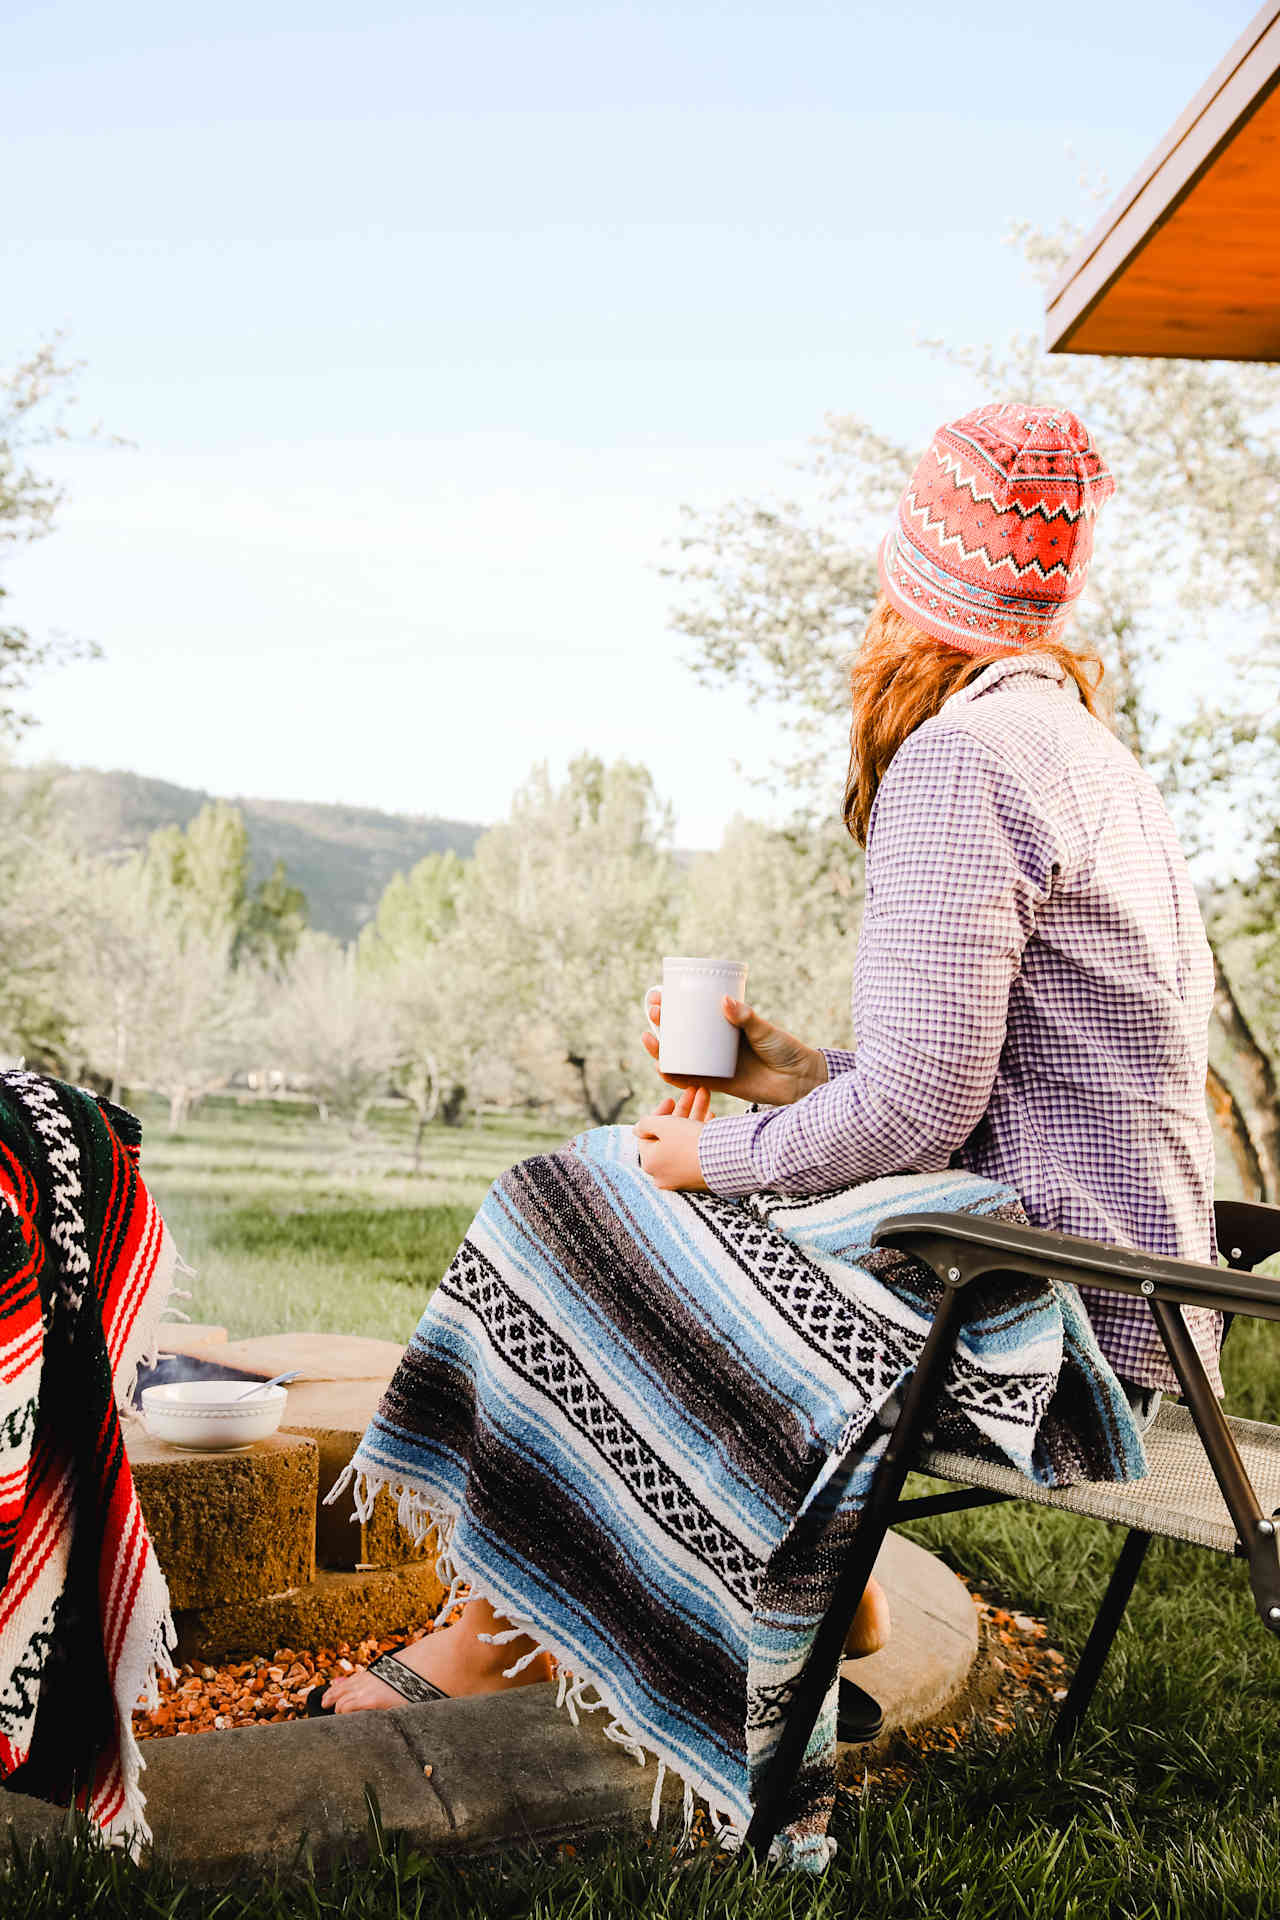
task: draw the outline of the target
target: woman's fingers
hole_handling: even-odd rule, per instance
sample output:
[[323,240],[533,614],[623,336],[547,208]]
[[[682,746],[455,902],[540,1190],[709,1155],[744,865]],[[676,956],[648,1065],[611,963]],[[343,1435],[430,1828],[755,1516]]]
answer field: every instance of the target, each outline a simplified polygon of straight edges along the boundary
[[[779,1032],[775,1025],[765,1019],[748,1003],[733,1000],[727,996],[721,1006],[727,1020],[740,1030],[750,1046],[757,1047]],[[783,1039],[790,1037],[783,1034]]]
[[[684,1076],[660,1072],[659,1077],[667,1084],[681,1091],[688,1090],[696,1091],[702,1083]],[[652,1060],[657,1061],[659,1052],[658,1042],[652,1034],[646,1033],[641,1036],[641,1043]],[[725,1090],[729,1083],[723,1081],[712,1083],[715,1090]]]
[[697,1083],[691,1083],[683,1086],[678,1099],[667,1097],[642,1118],[673,1117],[701,1122],[711,1117],[711,1094],[707,1086]]

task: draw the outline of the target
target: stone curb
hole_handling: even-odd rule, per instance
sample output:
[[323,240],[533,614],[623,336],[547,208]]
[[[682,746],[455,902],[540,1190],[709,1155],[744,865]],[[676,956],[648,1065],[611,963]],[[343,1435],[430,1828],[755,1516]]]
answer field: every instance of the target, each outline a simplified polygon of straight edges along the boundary
[[[224,1882],[244,1874],[368,1857],[371,1793],[386,1837],[435,1854],[474,1854],[647,1826],[656,1773],[604,1738],[601,1714],[585,1717],[578,1728],[555,1705],[555,1687],[542,1683],[495,1697],[451,1700],[423,1706],[157,1740],[145,1743],[147,1813],[153,1832],[153,1857],[192,1883]],[[967,1689],[979,1644],[977,1613],[967,1592],[939,1559],[892,1534],[876,1568],[890,1595],[895,1635],[884,1652],[845,1664],[844,1671],[877,1696],[885,1710],[886,1737],[955,1709]],[[21,1843],[59,1833],[65,1814],[16,1797],[0,1810]],[[842,1748],[842,1771],[855,1775],[871,1747]],[[678,1811],[683,1789],[669,1776],[663,1798],[664,1812]]]
[[548,1682],[497,1698],[461,1699],[414,1707],[157,1741],[151,1748],[146,1784],[153,1858],[193,1882],[216,1882],[308,1861],[318,1866],[368,1855],[371,1795],[384,1833],[427,1853],[475,1854],[642,1825],[648,1818],[656,1769],[640,1765],[585,1721],[578,1729],[555,1705],[555,1687]]
[[840,1749],[839,1778],[856,1778],[867,1759],[881,1752],[898,1732],[924,1726],[958,1710],[969,1686],[980,1643],[978,1612],[967,1589],[940,1560],[915,1543],[890,1532],[875,1569],[890,1598],[893,1631],[888,1645],[879,1653],[844,1662],[840,1671],[878,1699],[884,1710],[884,1730],[875,1742]]

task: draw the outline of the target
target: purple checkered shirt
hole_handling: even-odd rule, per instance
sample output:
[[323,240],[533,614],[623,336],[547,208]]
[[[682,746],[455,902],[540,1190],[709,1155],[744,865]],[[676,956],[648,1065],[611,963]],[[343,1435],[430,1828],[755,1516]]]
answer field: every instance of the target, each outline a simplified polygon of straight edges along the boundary
[[[829,1080],[794,1105],[712,1120],[701,1131],[700,1168],[712,1192],[814,1194],[892,1173],[964,1166],[1015,1188],[1033,1224],[1113,1244],[1203,1261],[1214,1259],[1213,1150],[1205,1094],[1213,963],[1185,861],[1158,789],[1111,732],[1088,713],[1058,667],[1045,657],[1021,656],[997,661],[910,736],[895,756],[875,800],[867,848],[865,914],[856,956],[853,999],[857,1052],[826,1051]],[[1105,1355],[1123,1379],[1176,1391],[1176,1381],[1144,1301],[1084,1287],[1081,1293]],[[1220,1318],[1206,1309],[1183,1310],[1217,1391]]]

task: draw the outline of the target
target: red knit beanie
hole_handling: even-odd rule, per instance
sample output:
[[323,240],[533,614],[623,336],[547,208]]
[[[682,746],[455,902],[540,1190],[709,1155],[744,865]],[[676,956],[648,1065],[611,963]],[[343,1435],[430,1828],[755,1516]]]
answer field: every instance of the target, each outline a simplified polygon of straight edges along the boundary
[[884,594],[914,626],[971,655],[1017,651],[1060,636],[1086,580],[1093,542],[1093,520],[1115,487],[1083,423],[1071,411],[992,402],[939,429],[902,497],[894,524],[880,548],[879,569]]

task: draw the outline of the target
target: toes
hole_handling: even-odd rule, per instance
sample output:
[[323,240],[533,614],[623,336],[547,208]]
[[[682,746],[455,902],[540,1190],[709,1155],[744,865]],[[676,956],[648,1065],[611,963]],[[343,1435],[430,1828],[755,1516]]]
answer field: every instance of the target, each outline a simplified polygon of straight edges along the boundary
[[335,1676],[328,1685],[322,1699],[322,1705],[335,1711],[344,1711],[343,1703],[347,1701],[354,1690],[358,1692],[365,1676],[362,1671],[346,1675]]
[[340,1692],[333,1690],[334,1710],[338,1714],[393,1707],[402,1704],[400,1696],[382,1682],[362,1671],[343,1681]]

